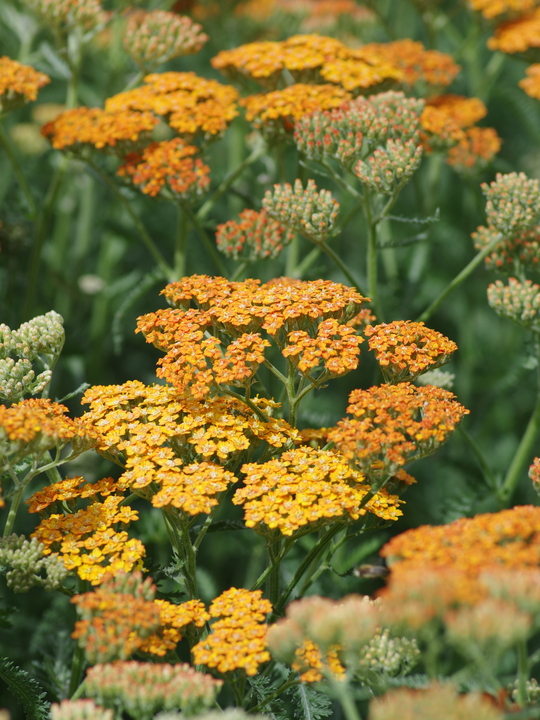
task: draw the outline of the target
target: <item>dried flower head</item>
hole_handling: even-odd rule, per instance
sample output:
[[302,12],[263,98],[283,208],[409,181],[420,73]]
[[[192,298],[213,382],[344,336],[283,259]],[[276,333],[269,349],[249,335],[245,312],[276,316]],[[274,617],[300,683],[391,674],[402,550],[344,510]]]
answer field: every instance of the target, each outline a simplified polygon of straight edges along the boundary
[[232,503],[243,505],[246,526],[251,527],[262,534],[277,528],[284,535],[302,534],[328,524],[329,518],[341,522],[353,521],[368,513],[387,520],[396,520],[401,514],[398,497],[383,490],[370,497],[371,490],[363,475],[351,469],[346,460],[335,453],[306,447],[299,447],[265,463],[253,463],[244,465],[241,469],[245,475],[244,486],[235,492]]
[[135,149],[140,145],[148,142],[150,133],[159,122],[157,118],[150,112],[146,111],[142,112],[131,110],[105,110],[98,108],[80,107],[64,111],[53,120],[42,127],[42,134],[49,139],[55,149],[68,149],[72,152],[80,153],[89,147],[99,150],[109,151],[122,156]]
[[434,386],[416,387],[407,382],[402,382],[397,385],[384,385],[366,390],[353,390],[347,410],[353,417],[341,420],[328,434],[329,440],[334,441],[337,449],[361,471],[375,478],[384,479],[394,474],[404,465],[413,460],[430,455],[448,438],[462,418],[469,411],[456,401],[454,395],[448,391]]
[[33,68],[22,64],[5,56],[0,57],[0,115],[6,113],[15,108],[28,102],[36,100],[39,90],[50,82],[50,78],[43,73],[37,71]]
[[434,681],[427,689],[413,690],[407,688],[392,690],[370,702],[369,720],[395,720],[396,716],[403,720],[431,720],[438,717],[443,717],[447,720],[503,720],[505,714],[495,706],[491,700],[478,693],[460,694],[455,686]]
[[186,16],[180,16],[176,13],[159,10],[155,10],[148,12],[137,11],[131,14],[126,27],[123,42],[124,48],[141,69],[146,72],[174,58],[199,52],[208,39],[201,26]]
[[539,284],[533,284],[531,280],[520,281],[515,278],[510,277],[506,286],[500,279],[489,285],[487,292],[489,305],[500,315],[508,318],[520,325],[534,332],[540,332],[540,288]]
[[195,199],[206,192],[210,184],[210,168],[199,158],[192,158],[199,152],[197,148],[191,145],[186,145],[179,137],[172,140],[152,143],[141,151],[127,155],[124,164],[117,170],[117,175],[128,178],[134,185],[139,187],[143,193],[154,197],[160,193],[169,193],[176,199]]
[[262,598],[262,590],[252,591],[242,589],[230,588],[213,601],[209,609],[210,615],[217,620],[212,623],[210,634],[192,648],[194,663],[217,669],[222,674],[238,669],[243,669],[247,675],[251,676],[256,674],[260,665],[270,659],[266,638],[267,630],[265,622],[266,615],[272,611],[272,604],[267,600]]
[[35,539],[27,540],[25,536],[11,535],[0,539],[0,565],[9,568],[6,574],[7,585],[15,592],[19,593],[28,591],[32,586],[43,586],[47,591],[60,588],[69,571],[57,556],[43,556],[44,546]]
[[270,216],[317,242],[325,240],[336,222],[339,212],[339,205],[328,190],[323,189],[318,191],[314,181],[310,178],[305,189],[298,178],[293,187],[288,183],[282,185],[276,184],[273,191],[266,191],[263,201],[263,206]]
[[420,165],[424,149],[411,140],[405,142],[389,139],[384,147],[376,148],[367,161],[359,160],[354,169],[355,174],[361,182],[381,194],[392,194],[396,192],[406,184]]
[[523,173],[513,172],[505,175],[497,173],[495,181],[489,184],[483,183],[481,187],[486,199],[486,213],[489,224],[494,227],[506,237],[511,237],[532,229],[538,216],[540,203],[540,182],[536,179],[530,179]]
[[511,236],[502,236],[494,226],[480,226],[472,235],[476,250],[482,250],[498,236],[500,240],[486,257],[485,262],[486,268],[507,274],[515,273],[521,275],[527,270],[537,270],[540,260],[540,226],[536,225],[531,228]]
[[180,711],[190,716],[204,711],[213,704],[223,682],[198,671],[186,664],[173,665],[165,663],[157,664],[132,661],[120,662],[109,664],[98,664],[88,669],[85,681],[85,693],[101,705],[127,714],[136,720],[141,720],[152,717],[159,711]]
[[489,50],[497,50],[509,54],[526,52],[529,48],[536,48],[540,47],[540,7],[536,8],[514,19],[509,20],[500,24],[496,29],[493,37],[489,38],[488,43]]
[[374,353],[383,373],[386,382],[396,383],[414,379],[429,369],[435,369],[449,362],[453,354],[457,349],[457,345],[440,333],[425,327],[423,322],[395,321],[391,323],[384,323],[374,326],[370,325],[364,329],[364,335],[369,338],[369,347]]
[[269,218],[265,209],[258,212],[249,208],[240,213],[240,221],[231,220],[216,227],[216,241],[218,249],[228,257],[253,261],[260,259],[277,257],[285,246],[291,242],[294,236],[294,232],[275,220]]
[[95,704],[91,699],[79,699],[77,700],[64,700],[59,703],[52,703],[50,710],[50,714],[51,720],[114,720],[114,715],[113,710],[104,708]]
[[105,102],[106,111],[139,111],[143,113],[150,112],[164,119],[175,132],[188,140],[201,133],[206,140],[223,133],[237,114],[236,103],[238,92],[233,87],[224,85],[214,80],[202,78],[191,72],[167,72],[145,75],[143,86],[114,95]]

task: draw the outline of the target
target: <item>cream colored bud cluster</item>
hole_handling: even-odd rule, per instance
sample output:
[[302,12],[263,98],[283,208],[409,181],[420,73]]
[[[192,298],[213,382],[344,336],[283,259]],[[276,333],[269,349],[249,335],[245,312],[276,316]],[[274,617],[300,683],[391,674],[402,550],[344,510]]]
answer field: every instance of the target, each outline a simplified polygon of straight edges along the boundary
[[[52,375],[50,368],[54,365],[62,349],[65,337],[62,317],[53,310],[45,315],[36,317],[20,326],[17,330],[12,330],[5,324],[0,325],[0,398],[12,403],[18,402],[26,395],[35,395],[42,392],[50,382]],[[46,369],[37,375],[32,364],[37,360]]]
[[81,699],[77,700],[64,700],[60,703],[52,703],[50,710],[50,714],[51,720],[114,720],[114,714],[112,710],[97,706],[91,699]]
[[530,280],[521,281],[511,277],[508,281],[508,285],[504,285],[502,281],[498,280],[494,283],[490,284],[487,291],[488,303],[500,316],[509,318],[518,324],[534,332],[540,332],[540,285],[534,283]]
[[97,29],[107,22],[108,17],[98,0],[22,0],[23,4],[38,14],[48,24],[57,27],[64,26],[68,28],[76,26],[88,30]]
[[389,139],[385,148],[381,147],[377,148],[367,161],[360,160],[354,168],[355,173],[362,183],[379,193],[389,195],[397,191],[407,183],[418,168],[422,159],[423,149],[412,140],[405,141]]
[[424,101],[414,98],[406,98],[402,92],[385,92],[368,99],[361,97],[346,103],[339,108],[305,115],[296,123],[294,136],[298,149],[310,159],[321,160],[325,157],[336,157],[345,167],[350,167],[365,150],[371,150],[391,139],[406,142],[411,139],[417,144],[419,138],[420,116],[424,107]]
[[262,203],[269,216],[285,225],[290,227],[316,242],[320,242],[325,240],[334,226],[339,214],[339,204],[332,196],[330,191],[323,189],[318,191],[315,183],[312,179],[308,180],[306,189],[298,178],[293,187],[288,183],[281,185],[275,184],[273,194],[269,189],[265,194]]
[[497,173],[495,181],[489,184],[483,183],[481,187],[484,194],[487,199],[486,212],[489,224],[494,227],[506,237],[511,237],[532,228],[537,220],[540,208],[540,182],[536,179],[530,179],[523,173],[514,172],[504,175]]
[[449,390],[453,388],[455,377],[453,373],[436,368],[436,369],[428,371],[416,379],[418,383],[424,386],[431,385]]
[[127,25],[123,41],[125,50],[142,69],[147,72],[172,59],[180,56],[198,53],[208,39],[201,26],[185,16],[180,16],[174,13],[161,10],[156,10],[149,12],[134,12]]
[[407,674],[419,661],[421,654],[416,640],[402,637],[392,637],[389,628],[379,630],[369,643],[361,651],[359,666],[360,673],[364,669],[393,677]]
[[59,589],[69,572],[62,562],[55,555],[43,556],[44,546],[35,539],[29,540],[24,537],[13,534],[4,538],[0,539],[0,565],[10,568],[5,575],[8,586],[12,588],[14,592],[25,592],[34,586],[41,586],[48,590]]
[[109,664],[98,664],[88,670],[85,683],[85,693],[101,705],[115,709],[119,712],[124,712],[136,720],[149,720],[159,711],[169,711],[178,710],[190,716],[208,709],[213,704],[223,682],[197,671],[187,664],[158,664],[147,662],[128,661]]
[[[527,705],[534,705],[540,703],[540,686],[538,682],[534,677],[526,681],[525,688],[526,701]],[[516,679],[513,683],[508,686],[508,690],[511,698],[514,702],[518,702],[518,697],[519,693],[518,690],[519,680]]]

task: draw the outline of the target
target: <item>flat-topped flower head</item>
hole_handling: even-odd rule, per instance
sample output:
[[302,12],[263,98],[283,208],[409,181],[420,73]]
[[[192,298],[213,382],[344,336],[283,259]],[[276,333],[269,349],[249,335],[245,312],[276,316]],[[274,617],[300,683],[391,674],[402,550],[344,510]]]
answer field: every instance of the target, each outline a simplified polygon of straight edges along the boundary
[[265,463],[253,463],[244,465],[241,471],[245,474],[244,487],[237,490],[233,498],[233,504],[243,505],[245,524],[263,535],[276,528],[286,537],[314,530],[328,524],[328,520],[334,519],[343,523],[353,521],[369,513],[386,520],[395,520],[402,514],[399,508],[400,501],[397,496],[381,491],[368,500],[371,489],[364,476],[351,468],[346,459],[335,453],[306,447],[299,447]]
[[449,149],[447,157],[447,163],[453,167],[457,172],[468,173],[472,171],[477,172],[485,169],[499,151],[501,147],[502,141],[494,128],[484,127],[470,127],[465,130],[465,136],[460,139],[458,143]]
[[24,65],[17,61],[5,56],[0,57],[0,115],[6,113],[15,108],[28,102],[36,100],[39,90],[50,82],[50,78],[43,73],[37,71],[32,67]]
[[395,474],[400,468],[409,462],[430,455],[448,438],[462,418],[469,411],[456,401],[452,392],[433,386],[417,387],[408,382],[402,382],[396,385],[384,385],[363,390],[353,390],[347,412],[353,416],[342,420],[328,432],[328,439],[334,442],[338,451],[361,471],[380,482]]
[[230,588],[213,601],[209,609],[210,616],[218,619],[211,624],[211,633],[192,648],[194,662],[217,670],[220,674],[239,669],[244,670],[247,675],[252,676],[256,674],[260,665],[271,659],[267,647],[267,627],[265,623],[266,617],[272,610],[272,604],[267,600],[262,598],[262,590],[252,591],[244,589]]
[[119,491],[116,481],[112,478],[105,478],[91,483],[86,481],[84,477],[76,476],[78,477],[67,478],[47,486],[43,489],[36,492],[26,501],[28,505],[28,509],[30,513],[40,513],[51,508],[57,509],[57,503],[65,503],[73,505],[72,501],[77,499],[96,498],[98,496],[105,497]]
[[483,183],[481,187],[486,199],[486,213],[489,225],[493,227],[505,237],[514,237],[522,233],[533,229],[539,214],[540,200],[540,182],[536,179],[530,179],[523,173],[512,172],[504,175],[497,172],[496,180],[489,184]]
[[339,214],[339,204],[328,190],[322,189],[318,191],[315,183],[312,179],[308,180],[306,188],[303,187],[301,180],[297,179],[293,187],[288,182],[282,185],[276,184],[273,191],[266,191],[263,201],[263,206],[270,216],[297,231],[318,242],[326,239],[336,222]]
[[195,23],[188,17],[161,10],[154,10],[148,12],[136,11],[131,14],[126,27],[123,39],[124,48],[138,66],[146,72],[174,58],[199,52],[209,38],[202,30],[201,25]]
[[402,70],[387,62],[372,64],[356,58],[348,58],[342,59],[338,58],[325,63],[321,70],[321,76],[324,81],[333,83],[340,86],[346,90],[355,94],[370,89],[380,90],[385,86],[396,84],[403,80],[404,74]]
[[505,15],[522,15],[534,9],[537,4],[537,0],[469,0],[469,4],[473,10],[481,12],[484,17],[488,19],[496,18]]
[[530,49],[535,49],[540,47],[540,7],[536,7],[529,12],[502,23],[496,28],[494,36],[489,39],[487,44],[489,49],[511,54],[518,53],[523,53]]
[[189,139],[201,133],[206,140],[222,134],[237,114],[236,102],[238,98],[238,91],[230,86],[224,85],[214,80],[202,78],[191,72],[171,72],[146,74],[143,86],[114,95],[106,101],[105,108],[109,111],[128,110],[144,112],[151,112],[164,119],[177,134]]
[[[222,685],[222,681],[197,671],[187,664],[175,664],[128,661],[114,663],[98,664],[88,669],[85,681],[85,694],[96,699],[106,706],[110,706],[135,718],[154,716],[159,711],[169,712],[180,711],[190,716],[204,711],[214,704],[217,695]],[[132,691],[137,687],[137,692]]]
[[383,323],[375,326],[371,325],[365,328],[364,334],[369,340],[369,347],[374,353],[387,382],[396,383],[414,379],[426,371],[440,367],[450,361],[452,355],[457,349],[457,345],[440,333],[426,327],[423,322],[395,321],[391,323]]
[[273,258],[277,257],[285,246],[291,242],[295,233],[277,221],[270,218],[265,210],[258,211],[247,209],[240,213],[239,220],[231,220],[217,226],[216,231],[216,241],[218,249],[228,257],[253,261],[260,259]]
[[294,122],[299,120],[305,115],[317,110],[323,110],[338,107],[351,98],[350,93],[340,87],[330,84],[312,84],[298,83],[279,90],[275,90],[265,94],[259,94],[250,96],[241,100],[240,104],[246,108],[246,119],[258,127],[270,133],[294,129]]
[[422,130],[421,136],[424,147],[429,151],[445,151],[466,140],[468,136],[467,130],[487,114],[487,109],[484,103],[478,98],[470,98],[453,94],[436,95],[428,99],[420,119]]
[[515,278],[510,277],[506,286],[500,279],[489,286],[487,292],[489,305],[501,316],[512,320],[523,327],[536,333],[540,332],[540,285],[534,283],[530,280],[520,281]]
[[82,153],[87,147],[123,155],[148,142],[151,132],[158,123],[158,118],[149,111],[142,112],[124,109],[114,110],[104,110],[100,108],[81,107],[67,110],[59,114],[56,119],[44,125],[41,132],[51,143],[54,148],[61,150],[68,149],[72,152]]
[[127,178],[145,194],[154,197],[161,193],[171,195],[176,199],[196,199],[208,190],[210,183],[209,173],[211,169],[198,157],[193,157],[200,151],[195,146],[187,145],[179,138],[171,140],[152,143],[139,152],[133,153],[127,156],[124,163],[117,171],[117,175]]

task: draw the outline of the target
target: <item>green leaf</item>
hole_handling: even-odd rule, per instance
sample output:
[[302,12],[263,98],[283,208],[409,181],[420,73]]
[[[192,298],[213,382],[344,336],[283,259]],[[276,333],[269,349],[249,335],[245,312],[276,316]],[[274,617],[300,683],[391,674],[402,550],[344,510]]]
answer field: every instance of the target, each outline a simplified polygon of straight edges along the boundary
[[45,692],[38,682],[25,671],[15,665],[12,661],[5,657],[0,658],[0,677],[6,684],[9,690],[16,699],[20,702],[24,709],[27,720],[48,720],[49,716],[49,703],[45,701]]
[[287,691],[287,694],[292,700],[295,711],[294,716],[306,720],[319,720],[323,718],[329,717],[333,714],[332,703],[329,697],[319,692],[309,685],[301,683]]

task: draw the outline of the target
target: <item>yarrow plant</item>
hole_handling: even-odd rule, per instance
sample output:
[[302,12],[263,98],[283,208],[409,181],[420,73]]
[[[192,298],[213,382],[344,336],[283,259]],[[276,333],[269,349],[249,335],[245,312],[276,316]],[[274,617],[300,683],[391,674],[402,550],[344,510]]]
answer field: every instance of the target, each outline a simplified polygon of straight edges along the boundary
[[[13,720],[20,702],[32,720],[181,720],[326,718],[534,718],[539,710],[540,513],[536,494],[540,485],[540,395],[522,376],[540,366],[540,190],[535,163],[538,86],[538,3],[528,0],[470,0],[456,5],[418,0],[354,3],[347,0],[199,0],[126,6],[123,0],[7,0],[0,9],[0,40],[8,55],[0,59],[0,304],[0,472],[3,537],[0,542],[0,674]],[[527,62],[521,81],[510,63]]]

